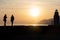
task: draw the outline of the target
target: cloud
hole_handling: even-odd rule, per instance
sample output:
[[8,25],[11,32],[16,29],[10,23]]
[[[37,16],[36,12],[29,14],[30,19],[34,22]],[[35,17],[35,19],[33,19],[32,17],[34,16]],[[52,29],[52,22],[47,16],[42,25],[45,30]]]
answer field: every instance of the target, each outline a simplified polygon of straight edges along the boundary
[[[49,24],[49,25],[53,24],[53,19],[48,19],[40,21],[39,25],[40,24]],[[52,22],[52,23],[51,24],[51,22]]]
[[[50,25],[54,24],[54,19],[52,18],[50,19],[48,19],[40,21],[39,25],[40,24],[46,24]],[[59,19],[60,20],[60,16]],[[60,21],[59,22],[60,25]]]

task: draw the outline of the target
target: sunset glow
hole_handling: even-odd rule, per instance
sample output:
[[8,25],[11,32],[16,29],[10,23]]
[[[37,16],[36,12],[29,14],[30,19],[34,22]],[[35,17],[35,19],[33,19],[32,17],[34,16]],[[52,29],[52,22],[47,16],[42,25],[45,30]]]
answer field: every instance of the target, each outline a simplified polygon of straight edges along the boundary
[[31,12],[29,12],[31,16],[36,17],[39,15],[39,9],[36,7],[31,8],[29,11]]
[[[7,24],[9,24],[12,23],[10,22],[11,18],[10,18],[13,13],[15,20],[14,20],[14,24],[37,24],[37,23],[41,23],[42,20],[47,20],[53,18],[55,10],[58,9],[59,12],[60,13],[60,0],[0,0],[0,23],[2,25],[4,22],[3,22],[3,18],[5,14],[7,15]],[[59,15],[60,15],[60,14]]]

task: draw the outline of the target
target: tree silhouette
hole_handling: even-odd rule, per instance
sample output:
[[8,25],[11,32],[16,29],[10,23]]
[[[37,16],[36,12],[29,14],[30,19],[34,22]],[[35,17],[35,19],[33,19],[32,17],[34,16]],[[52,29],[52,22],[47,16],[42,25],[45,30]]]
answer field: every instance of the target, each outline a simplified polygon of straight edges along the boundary
[[5,14],[4,18],[3,16],[4,26],[6,26],[6,20],[7,22],[6,18],[7,20],[7,15]]
[[11,19],[11,24],[13,27],[14,20],[14,16],[12,14]]
[[57,9],[56,10],[54,16],[54,25],[59,25],[59,13]]

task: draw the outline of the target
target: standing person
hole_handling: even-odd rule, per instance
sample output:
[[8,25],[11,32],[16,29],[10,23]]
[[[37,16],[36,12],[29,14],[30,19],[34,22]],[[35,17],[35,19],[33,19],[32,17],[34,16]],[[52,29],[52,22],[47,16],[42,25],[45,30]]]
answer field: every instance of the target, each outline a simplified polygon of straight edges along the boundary
[[14,20],[14,16],[12,14],[11,19],[11,24],[13,27]]
[[6,18],[7,20],[7,15],[5,14],[4,18],[3,16],[4,26],[6,26],[6,20],[7,22]]

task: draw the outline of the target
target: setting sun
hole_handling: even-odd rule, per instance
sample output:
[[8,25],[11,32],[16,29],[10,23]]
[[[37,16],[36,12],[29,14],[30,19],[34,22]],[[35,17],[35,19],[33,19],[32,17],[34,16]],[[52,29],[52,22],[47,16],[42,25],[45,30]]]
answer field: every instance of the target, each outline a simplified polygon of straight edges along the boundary
[[34,17],[37,17],[39,14],[39,9],[36,7],[34,7],[30,9],[30,15]]

